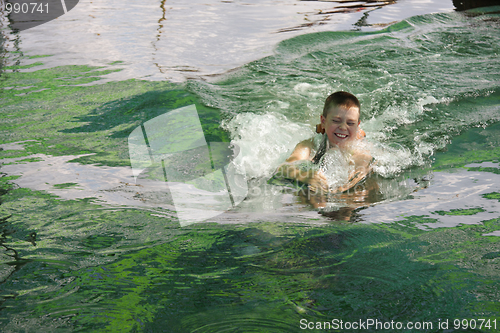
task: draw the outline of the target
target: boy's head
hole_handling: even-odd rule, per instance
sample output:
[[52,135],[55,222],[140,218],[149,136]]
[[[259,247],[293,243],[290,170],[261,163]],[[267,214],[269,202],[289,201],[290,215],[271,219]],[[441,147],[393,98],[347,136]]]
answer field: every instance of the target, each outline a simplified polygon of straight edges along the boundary
[[358,99],[352,94],[347,92],[342,91],[338,91],[330,95],[325,101],[323,112],[323,116],[326,118],[328,114],[334,107],[341,107],[346,109],[357,108],[358,112],[358,120],[359,122],[360,108],[360,103]]
[[347,92],[339,91],[331,95],[326,99],[323,113],[321,116],[321,127],[327,135],[331,145],[343,146],[347,143],[360,138],[359,120],[360,114],[360,104],[357,98],[353,95]]

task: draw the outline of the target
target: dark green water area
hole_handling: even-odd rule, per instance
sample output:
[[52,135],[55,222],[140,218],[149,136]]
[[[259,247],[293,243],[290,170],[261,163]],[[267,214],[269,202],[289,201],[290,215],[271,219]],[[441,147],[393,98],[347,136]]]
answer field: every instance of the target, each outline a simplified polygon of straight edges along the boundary
[[[36,70],[43,62],[42,54],[34,65],[2,67],[0,154],[0,322],[1,332],[334,332],[358,331],[373,332],[500,332],[500,183],[495,183],[500,170],[500,17],[493,9],[489,12],[437,14],[414,17],[377,32],[327,32],[300,36],[278,44],[275,55],[250,63],[215,82],[192,81],[182,84],[136,80],[99,83],[110,70],[85,66],[67,66]],[[207,141],[228,142],[236,137],[233,132],[221,128],[220,123],[241,115],[284,114],[291,123],[311,123],[316,120],[324,98],[332,90],[349,90],[361,98],[362,123],[369,136],[390,147],[403,147],[412,157],[408,163],[389,164],[374,177],[381,187],[418,174],[430,176],[423,190],[360,206],[346,220],[320,215],[301,219],[288,215],[272,220],[254,210],[229,223],[201,222],[182,227],[171,210],[102,201],[99,197],[70,195],[86,192],[83,183],[61,177],[69,170],[108,170],[111,178],[116,170],[130,170],[127,139],[134,128],[168,110],[196,104]],[[328,329],[323,323],[336,319],[351,323],[373,319],[382,322],[432,322],[426,329]],[[431,191],[463,173],[468,180],[456,195],[466,196],[465,201],[444,201],[442,195]],[[424,208],[391,215],[382,221],[371,221],[377,209],[396,206],[402,212],[427,194]],[[31,182],[19,174],[15,170],[33,170]],[[101,185],[108,180],[98,174],[91,181]],[[474,193],[467,191],[477,183],[487,184]],[[455,319],[468,320],[466,329],[463,322],[454,327]],[[297,202],[295,206],[312,212],[316,211]],[[314,329],[304,329],[305,323],[314,323]],[[36,175],[42,161],[50,161]],[[317,94],[303,93],[302,86]],[[439,325],[448,320],[448,330]]]

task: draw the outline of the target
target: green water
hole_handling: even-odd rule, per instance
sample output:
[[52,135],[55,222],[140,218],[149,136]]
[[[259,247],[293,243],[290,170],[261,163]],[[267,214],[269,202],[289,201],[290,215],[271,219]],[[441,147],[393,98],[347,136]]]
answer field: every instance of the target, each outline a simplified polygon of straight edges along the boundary
[[[456,330],[454,319],[488,319],[491,327],[461,330],[471,332],[495,332],[493,321],[499,326],[500,204],[499,167],[500,119],[500,17],[494,12],[480,15],[452,13],[414,17],[378,32],[328,32],[301,36],[279,43],[275,55],[250,63],[215,82],[189,81],[185,84],[133,80],[99,83],[111,70],[81,66],[67,66],[41,70],[9,67],[2,74],[1,158],[0,239],[0,319],[3,332],[301,332],[301,322],[355,321],[371,319],[383,322],[432,322],[432,330],[387,330],[440,332],[439,323],[449,320],[449,332]],[[265,178],[283,155],[315,126],[324,97],[334,90],[347,90],[359,96],[362,106],[362,126],[370,141],[382,148],[373,178],[379,189],[375,200],[365,200],[345,218],[327,217],[275,184],[278,194],[293,201],[259,211],[257,204],[244,203],[222,223],[207,222],[180,227],[173,210],[148,204],[148,198],[137,190],[136,205],[131,198],[136,191],[123,175],[130,172],[127,137],[138,125],[175,108],[196,104],[207,141],[237,142],[247,160],[256,152],[262,153],[260,164],[249,164],[254,179]],[[459,180],[465,185],[454,193],[439,190]],[[429,177],[415,186],[409,183],[416,175]],[[321,328],[313,331],[346,331]],[[373,327],[364,331],[381,331]]]

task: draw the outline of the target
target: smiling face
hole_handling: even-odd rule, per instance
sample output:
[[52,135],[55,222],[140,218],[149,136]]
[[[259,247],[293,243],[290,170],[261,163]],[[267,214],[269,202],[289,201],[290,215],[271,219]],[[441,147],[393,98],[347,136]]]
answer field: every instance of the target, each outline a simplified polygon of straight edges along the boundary
[[356,139],[359,126],[359,108],[355,107],[347,108],[340,106],[334,106],[329,111],[326,118],[321,114],[321,123],[328,137],[331,146],[336,145],[340,147]]

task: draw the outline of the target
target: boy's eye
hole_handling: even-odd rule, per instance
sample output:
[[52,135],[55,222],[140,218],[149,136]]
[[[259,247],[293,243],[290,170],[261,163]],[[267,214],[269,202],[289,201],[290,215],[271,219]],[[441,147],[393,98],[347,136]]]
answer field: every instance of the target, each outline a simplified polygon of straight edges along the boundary
[[353,126],[355,124],[351,122],[352,123],[348,123],[349,126]]

